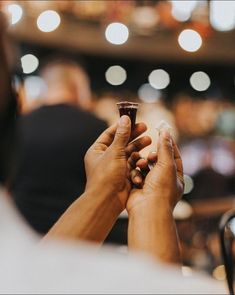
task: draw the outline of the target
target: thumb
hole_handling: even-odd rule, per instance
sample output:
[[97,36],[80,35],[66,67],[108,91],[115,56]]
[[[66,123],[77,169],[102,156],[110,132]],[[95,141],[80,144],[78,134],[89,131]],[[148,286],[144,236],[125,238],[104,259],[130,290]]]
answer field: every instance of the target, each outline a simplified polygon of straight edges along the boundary
[[165,165],[172,165],[174,162],[174,153],[172,139],[169,131],[167,130],[163,130],[160,134],[160,139],[158,143],[158,163]]
[[129,141],[131,133],[131,122],[129,117],[125,115],[119,119],[119,120],[113,143],[112,145],[116,147],[123,148],[125,148]]

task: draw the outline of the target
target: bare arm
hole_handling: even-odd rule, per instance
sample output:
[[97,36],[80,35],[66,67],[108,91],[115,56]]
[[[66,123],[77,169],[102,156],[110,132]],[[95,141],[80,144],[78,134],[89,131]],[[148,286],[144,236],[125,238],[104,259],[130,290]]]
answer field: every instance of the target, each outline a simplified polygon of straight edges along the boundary
[[77,239],[102,243],[110,231],[119,215],[125,207],[131,186],[128,176],[131,168],[128,164],[128,159],[130,159],[133,152],[137,152],[152,142],[148,137],[142,137],[137,139],[129,144],[130,138],[134,139],[140,136],[146,129],[145,124],[137,124],[135,130],[131,133],[131,124],[130,120],[127,116],[123,116],[119,121],[118,125],[112,126],[105,131],[96,141],[86,154],[85,161],[87,180],[86,190],[82,196],[74,202],[62,216],[45,237],[43,241],[54,238]]
[[128,246],[130,250],[141,251],[154,257],[159,260],[170,263],[179,263],[181,260],[177,232],[173,215],[173,210],[177,202],[180,198],[183,192],[183,170],[182,163],[179,152],[171,137],[169,132],[163,131],[160,136],[158,147],[158,154],[151,155],[151,162],[155,156],[156,164],[148,174],[146,178],[142,189],[134,189],[131,193],[127,204],[127,208],[129,215],[128,242]]
[[52,228],[45,237],[44,241],[52,238],[73,239],[77,239],[90,241],[100,243],[102,243],[112,228],[117,218],[122,210],[120,205],[118,201],[105,195],[103,191],[97,192],[87,192],[85,193],[71,205],[58,221]]
[[129,249],[136,251],[140,251],[150,255],[156,258],[156,259],[171,263],[181,263],[178,238],[174,219],[172,213],[170,209],[163,208],[162,209],[160,203],[157,209],[147,208],[141,210],[137,210],[133,213],[129,215],[128,240],[128,245]]

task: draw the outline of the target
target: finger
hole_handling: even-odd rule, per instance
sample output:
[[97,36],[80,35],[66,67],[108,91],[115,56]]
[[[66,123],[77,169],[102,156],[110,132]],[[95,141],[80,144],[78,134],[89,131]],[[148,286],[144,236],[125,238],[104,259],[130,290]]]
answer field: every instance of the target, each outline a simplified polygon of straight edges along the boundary
[[117,124],[115,124],[111,126],[104,131],[98,138],[95,142],[95,145],[99,144],[101,145],[110,146],[110,145],[113,141],[117,127]]
[[138,123],[138,125],[137,123],[131,133],[131,136],[130,141],[134,140],[135,139],[145,132],[147,129],[147,127],[145,123]]
[[155,151],[151,151],[153,152],[150,152],[147,158],[149,162],[157,162],[158,156],[157,157],[157,152]]
[[139,152],[134,152],[134,154],[133,152],[129,158],[128,157],[128,162],[129,166],[131,169],[135,169],[137,167],[136,165],[141,158]]
[[[113,125],[106,129],[98,138],[95,142],[95,144],[99,144],[107,146],[107,147],[110,146],[114,139],[115,133],[117,129],[117,124],[113,124]],[[132,132],[130,140],[131,141],[139,136],[147,130],[147,126],[143,123],[140,123],[136,124],[133,131]]]
[[177,169],[177,171],[182,178],[183,176],[183,165],[181,157],[180,152],[174,140],[173,140],[174,156],[175,161]]
[[131,171],[130,176],[131,180],[133,184],[139,187],[143,185],[143,177],[140,171],[136,169],[135,169]]
[[148,168],[148,160],[146,159],[140,158],[136,163],[136,167],[141,168],[139,169],[143,170]]
[[169,132],[170,131],[164,130],[160,133],[160,137],[158,143],[158,164],[166,165],[168,166],[174,164],[174,151],[173,147],[172,138]]
[[116,148],[125,148],[127,145],[130,139],[131,129],[131,122],[129,117],[125,115],[119,119],[116,132],[113,141],[112,146]]
[[132,142],[127,145],[129,146],[127,146],[125,151],[126,151],[127,156],[131,155],[133,152],[137,152],[141,150],[151,144],[151,138],[149,136],[146,136],[139,138]]

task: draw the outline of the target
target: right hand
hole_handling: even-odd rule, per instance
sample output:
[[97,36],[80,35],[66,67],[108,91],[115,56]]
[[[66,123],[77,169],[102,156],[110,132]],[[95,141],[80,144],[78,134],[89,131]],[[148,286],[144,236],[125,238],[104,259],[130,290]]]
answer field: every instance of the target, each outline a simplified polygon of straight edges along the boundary
[[132,131],[131,128],[131,122],[128,116],[122,116],[117,125],[112,126],[103,132],[93,145],[89,149],[85,157],[85,164],[87,179],[86,191],[91,191],[95,195],[107,195],[110,201],[118,203],[118,207],[120,207],[120,212],[126,208],[126,204],[131,188],[130,173],[133,168],[130,163],[134,162],[132,154],[134,155],[151,143],[151,140],[148,136],[138,137],[146,131],[147,127],[144,123],[138,123]]
[[150,162],[156,161],[156,164],[147,175],[144,181],[142,188],[134,188],[131,192],[127,204],[127,210],[129,214],[134,213],[139,210],[145,210],[147,215],[150,210],[164,210],[168,210],[172,213],[175,206],[182,196],[184,188],[183,171],[183,167],[181,157],[179,151],[170,134],[167,130],[163,130],[160,134],[158,145],[157,154],[150,154],[148,158]]

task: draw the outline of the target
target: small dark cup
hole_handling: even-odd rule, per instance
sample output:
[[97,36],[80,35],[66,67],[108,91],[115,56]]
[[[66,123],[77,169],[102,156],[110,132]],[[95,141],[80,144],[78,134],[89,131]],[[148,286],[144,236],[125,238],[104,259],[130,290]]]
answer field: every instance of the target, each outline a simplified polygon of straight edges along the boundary
[[124,115],[130,116],[129,117],[131,121],[131,128],[133,129],[135,125],[136,121],[136,116],[139,105],[138,103],[123,101],[125,102],[121,102],[117,103],[117,106],[119,111],[120,117]]

